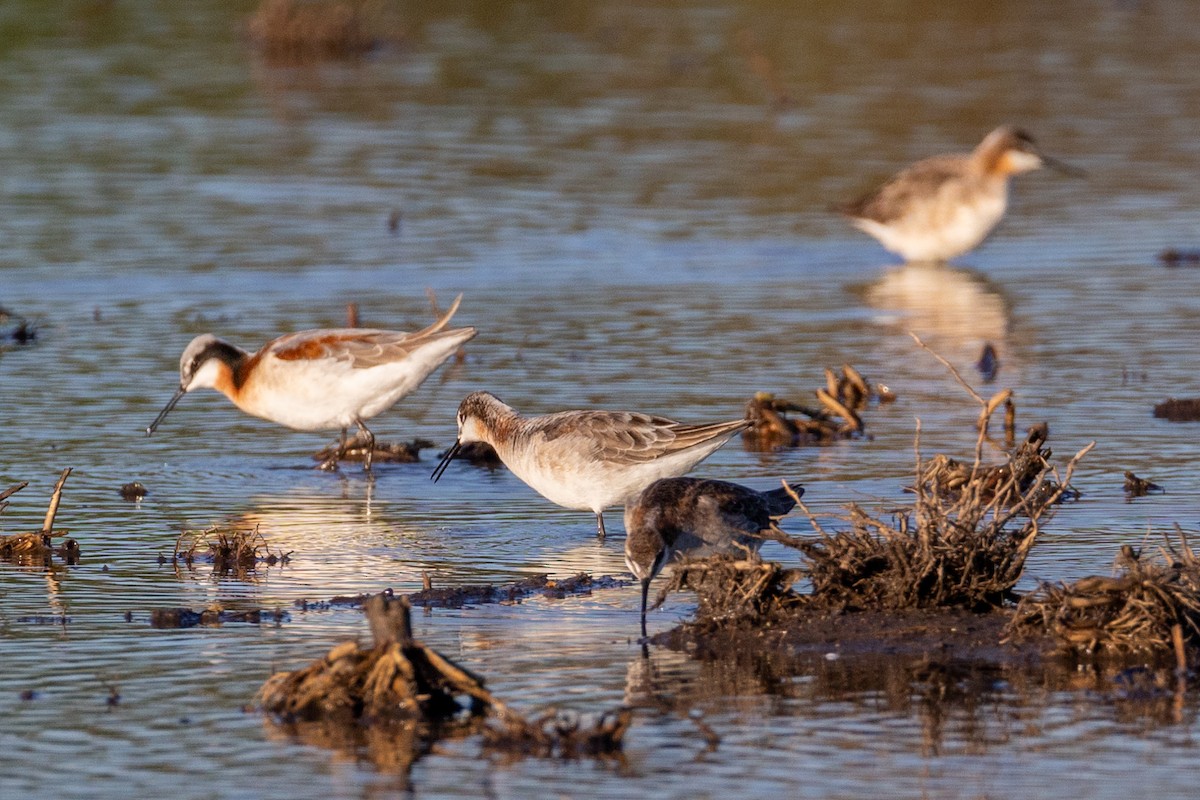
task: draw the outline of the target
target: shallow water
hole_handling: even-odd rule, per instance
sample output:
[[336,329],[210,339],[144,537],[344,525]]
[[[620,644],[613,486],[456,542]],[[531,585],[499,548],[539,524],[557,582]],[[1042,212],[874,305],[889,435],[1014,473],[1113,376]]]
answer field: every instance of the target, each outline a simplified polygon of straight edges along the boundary
[[[816,675],[784,677],[635,646],[637,589],[417,615],[417,635],[482,674],[500,697],[531,713],[552,704],[589,711],[669,693],[672,710],[638,712],[622,765],[526,760],[506,765],[479,758],[477,742],[452,743],[418,762],[407,779],[376,768],[363,751],[337,751],[288,739],[244,709],[271,670],[296,667],[367,629],[358,611],[299,611],[293,601],[384,589],[500,581],[543,572],[623,574],[620,535],[598,545],[589,515],[553,507],[510,475],[455,463],[435,486],[432,461],[379,468],[377,479],[313,472],[309,455],[330,440],[245,417],[212,392],[187,397],[151,439],[141,433],[174,390],[179,351],[206,330],[251,348],[286,330],[342,324],[351,301],[366,324],[412,330],[431,319],[425,289],[466,296],[456,321],[480,327],[462,365],[448,366],[371,426],[381,438],[451,441],[457,400],[481,387],[532,413],[572,407],[628,407],[695,421],[733,418],[759,389],[798,397],[823,384],[822,369],[849,362],[898,393],[898,403],[867,412],[869,439],[765,455],[728,444],[695,472],[766,488],[799,477],[812,508],[829,513],[848,500],[902,500],[918,415],[924,451],[969,455],[975,406],[944,370],[905,335],[913,329],[978,385],[972,365],[988,341],[1002,360],[995,386],[1015,389],[1019,425],[1047,420],[1058,458],[1098,441],[1076,477],[1084,499],[1060,510],[1033,553],[1024,585],[1108,571],[1118,547],[1195,518],[1194,428],[1152,419],[1154,402],[1200,394],[1191,366],[1200,324],[1200,270],[1160,266],[1158,250],[1196,245],[1195,60],[1200,41],[1188,3],[1008,4],[997,10],[920,2],[875,9],[749,1],[727,3],[414,4],[401,10],[405,36],[359,63],[283,67],[262,62],[241,35],[252,2],[5,4],[0,15],[0,305],[37,322],[36,344],[0,347],[0,484],[30,480],[2,518],[6,533],[37,528],[59,468],[74,466],[58,519],[82,543],[84,563],[50,572],[0,564],[0,774],[7,797],[365,797],[402,786],[427,796],[862,796],[884,782],[895,796],[1034,796],[1069,778],[1072,791],[1095,797],[1192,796],[1196,701],[1188,696],[1180,714],[1152,714],[1093,687],[1012,684],[933,703],[908,686]],[[950,268],[904,267],[822,208],[864,190],[902,164],[935,152],[965,148],[1005,120],[1029,126],[1047,151],[1089,171],[1086,181],[1041,172],[1019,180],[1012,212],[991,241]],[[293,560],[243,582],[163,566],[180,530],[231,522],[254,526]],[[290,610],[281,625],[151,630],[151,608],[213,604]],[[1168,493],[1126,502],[1121,473],[1128,469],[1166,486]],[[699,708],[723,739],[712,753],[679,709]],[[662,631],[690,611],[678,597],[650,619]],[[117,487],[136,478],[151,492],[138,504],[121,500]],[[66,625],[24,621],[56,614]]]

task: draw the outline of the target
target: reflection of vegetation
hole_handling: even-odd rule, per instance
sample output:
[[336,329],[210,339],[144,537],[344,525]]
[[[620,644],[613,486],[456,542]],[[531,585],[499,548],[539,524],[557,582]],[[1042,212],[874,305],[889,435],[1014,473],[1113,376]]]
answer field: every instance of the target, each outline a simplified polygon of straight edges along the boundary
[[[954,611],[916,614],[908,612],[879,615],[846,614],[814,619],[801,634],[781,628],[703,632],[682,629],[669,635],[669,651],[655,650],[629,665],[625,702],[683,716],[698,709],[723,715],[733,709],[759,712],[763,706],[755,697],[788,698],[778,714],[810,719],[822,728],[832,706],[840,717],[911,719],[921,728],[920,750],[935,756],[946,748],[983,754],[1018,737],[1041,736],[1040,727],[1054,725],[1060,710],[1086,698],[1089,717],[1135,723],[1148,730],[1177,725],[1194,725],[1199,701],[1177,680],[1173,669],[1091,665],[1082,669],[1070,661],[1040,658],[1024,651],[996,646],[1005,617],[999,614],[981,615]],[[955,641],[954,631],[973,629],[975,642],[965,647]],[[690,661],[683,675],[670,662],[677,657]],[[710,715],[707,721],[719,735],[723,725]]]

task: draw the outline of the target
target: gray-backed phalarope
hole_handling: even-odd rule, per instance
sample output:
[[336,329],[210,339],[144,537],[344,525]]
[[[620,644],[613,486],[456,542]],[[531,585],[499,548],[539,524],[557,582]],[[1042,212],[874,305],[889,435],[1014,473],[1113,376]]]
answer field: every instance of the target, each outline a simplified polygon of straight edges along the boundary
[[[649,585],[665,564],[680,556],[696,558],[748,550],[757,552],[764,540],[760,533],[771,528],[775,520],[791,511],[797,503],[784,488],[761,492],[730,482],[681,477],[657,480],[625,507],[624,518],[626,531],[625,550],[626,564],[641,584],[641,633],[646,637],[646,616]],[[798,498],[805,491],[800,485],[790,485]]]
[[347,429],[353,424],[367,437],[365,469],[370,471],[374,437],[364,423],[419,387],[424,380],[465,342],[477,335],[474,327],[443,330],[462,302],[459,294],[445,315],[427,328],[411,333],[372,329],[319,329],[287,334],[266,344],[253,355],[208,333],[197,337],[185,348],[180,361],[180,387],[147,430],[149,436],[187,392],[200,388],[214,388],[245,412],[297,430],[342,429],[341,448],[328,467],[344,454]]
[[592,511],[596,515],[598,536],[604,539],[603,509],[626,502],[658,478],[682,475],[750,424],[744,420],[698,425],[681,424],[662,417],[633,412],[580,410],[525,417],[488,392],[473,392],[462,401],[457,414],[458,437],[431,476],[437,481],[461,446],[473,442],[490,443],[506,466],[521,480],[555,504],[571,509]]
[[982,242],[1002,218],[1007,207],[1010,176],[1047,166],[1067,174],[1082,175],[1081,171],[1042,154],[1028,134],[1019,128],[1003,126],[991,132],[971,153],[935,156],[918,162],[897,174],[872,193],[836,209],[850,218],[855,226],[879,240],[885,248],[902,256],[908,261],[944,261],[967,252]]

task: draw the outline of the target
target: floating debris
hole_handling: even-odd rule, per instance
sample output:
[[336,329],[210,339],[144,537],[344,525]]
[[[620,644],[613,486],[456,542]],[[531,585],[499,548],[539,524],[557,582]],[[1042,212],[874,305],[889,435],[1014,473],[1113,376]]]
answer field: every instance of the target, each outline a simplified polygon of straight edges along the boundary
[[1179,422],[1200,421],[1200,399],[1177,399],[1171,398],[1154,406],[1153,417],[1162,418],[1172,422]]
[[1147,479],[1140,478],[1130,471],[1124,471],[1124,491],[1131,498],[1144,496],[1152,492],[1166,492],[1163,487]]
[[267,60],[292,64],[312,63],[327,60],[351,59],[366,55],[388,39],[399,40],[403,35],[394,22],[384,18],[380,12],[385,6],[363,0],[264,0],[247,22],[248,36]]
[[230,527],[215,526],[201,531],[183,531],[177,539],[172,560],[177,564],[181,562],[190,569],[194,567],[195,562],[202,559],[212,564],[214,574],[230,575],[238,579],[244,579],[256,571],[260,565],[270,566],[289,563],[292,551],[285,552],[273,551],[259,529],[247,530]]
[[999,371],[1000,363],[997,353],[993,345],[989,342],[984,344],[981,354],[975,365],[976,370],[980,373],[981,378],[984,383],[990,383],[994,381]]
[[1165,545],[1149,558],[1128,546],[1122,547],[1117,561],[1120,572],[1116,577],[1090,576],[1070,584],[1045,584],[1021,601],[1007,631],[1012,638],[1020,638],[1028,632],[1048,632],[1058,640],[1060,649],[1077,656],[1140,653],[1176,654],[1186,668],[1183,645],[1200,646],[1200,563],[1183,530],[1176,525],[1177,544],[1166,537]]
[[[368,439],[361,431],[356,433],[355,437],[347,442],[344,449],[337,443],[332,444],[314,454],[311,459],[320,463],[320,468],[331,471],[337,468],[339,461],[365,462],[368,452],[367,447]],[[420,461],[419,454],[420,450],[435,447],[434,443],[425,439],[418,438],[408,442],[386,443],[376,442],[371,454],[373,463],[416,463]]]
[[[558,599],[570,596],[587,595],[598,589],[618,588],[630,585],[630,581],[610,576],[594,577],[586,573],[580,573],[569,578],[552,580],[545,574],[536,575],[515,582],[497,585],[479,584],[434,588],[427,575],[424,589],[404,596],[412,606],[427,608],[459,608],[470,605],[519,603],[526,598],[537,595]],[[349,608],[362,607],[375,593],[353,596],[338,596],[326,601],[297,600],[294,605],[301,610],[327,610],[331,608]],[[394,596],[389,588],[385,593],[388,597]]]
[[278,609],[272,610],[253,609],[238,611],[231,611],[215,606],[199,611],[183,607],[153,609],[150,614],[150,625],[155,628],[188,628],[198,626],[219,626],[225,623],[239,623],[260,624],[264,622],[272,622],[279,624],[290,619],[288,613]]
[[589,727],[581,726],[576,718],[552,712],[530,722],[486,690],[483,678],[412,638],[410,606],[404,598],[392,598],[382,594],[372,597],[365,605],[374,643],[369,649],[350,641],[333,647],[328,654],[303,669],[271,675],[258,692],[264,710],[284,725],[318,722],[354,730],[379,727],[386,733],[410,728],[404,740],[409,750],[392,758],[405,769],[439,738],[482,733],[485,748],[514,754],[567,757],[618,754],[632,715],[628,708],[604,715]]
[[471,585],[442,588],[429,587],[407,595],[408,601],[414,606],[430,608],[459,608],[465,605],[474,605],[492,603],[518,603],[525,598],[536,595],[559,599],[569,596],[587,595],[598,589],[614,588],[629,585],[629,581],[609,576],[593,577],[586,573],[579,573],[571,578],[552,580],[545,573],[508,584],[494,585]]
[[[745,418],[754,424],[742,434],[743,441],[749,449],[763,450],[826,443],[863,434],[864,424],[860,414],[873,398],[881,403],[892,402],[896,397],[885,385],[877,384],[873,389],[857,370],[849,364],[843,364],[840,376],[831,369],[825,369],[826,386],[815,391],[820,407],[816,408],[776,397],[769,392],[758,392],[746,405]],[[809,419],[788,418],[789,413],[802,414]]]
[[[6,536],[0,535],[0,558],[22,564],[50,566],[56,556],[69,565],[78,564],[80,557],[80,547],[74,539],[67,537],[67,530],[54,530],[53,526],[67,477],[71,474],[73,468],[66,468],[62,472],[53,490],[41,531]],[[6,498],[26,487],[28,483],[23,481],[0,492],[0,512],[9,506]],[[54,538],[63,538],[62,543],[57,545],[53,543]]]
[[1200,264],[1200,250],[1192,249],[1184,249],[1168,248],[1158,253],[1158,260],[1165,265],[1171,267],[1185,265],[1193,265]]
[[120,496],[126,501],[135,502],[140,500],[148,494],[148,491],[144,485],[137,481],[124,484],[120,487],[119,492]]
[[35,324],[20,316],[0,306],[0,343],[9,342],[17,344],[27,344],[37,339],[37,328]]

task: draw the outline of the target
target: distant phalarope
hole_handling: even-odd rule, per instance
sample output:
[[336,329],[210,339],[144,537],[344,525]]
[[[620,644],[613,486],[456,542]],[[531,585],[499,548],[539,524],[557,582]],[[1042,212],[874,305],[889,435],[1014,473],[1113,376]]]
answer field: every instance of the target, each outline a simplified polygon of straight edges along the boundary
[[462,302],[459,294],[445,315],[427,328],[411,333],[372,329],[319,329],[287,334],[268,343],[252,355],[208,333],[197,337],[185,348],[180,361],[180,387],[147,430],[150,436],[185,394],[197,388],[213,388],[225,395],[242,411],[297,430],[341,429],[341,447],[333,459],[322,466],[329,468],[345,453],[347,428],[356,425],[366,438],[365,470],[371,470],[374,436],[363,422],[384,411],[420,386],[423,381],[465,342],[477,335],[474,327],[443,330]]
[[633,412],[574,410],[526,418],[488,392],[473,392],[462,401],[457,414],[458,437],[431,476],[437,481],[461,446],[474,442],[490,443],[506,466],[521,480],[555,504],[571,509],[592,511],[596,516],[598,537],[605,538],[603,509],[626,502],[657,479],[684,474],[750,424],[745,420],[693,425],[681,424],[662,417]]
[[[792,510],[797,503],[784,488],[761,492],[730,482],[681,477],[657,480],[625,507],[624,518],[626,532],[625,563],[641,584],[641,633],[645,638],[647,603],[650,583],[666,564],[678,557],[700,558],[718,554],[759,550],[764,540],[762,532],[770,529],[776,520]],[[803,486],[790,485],[797,497],[804,494]]]
[[875,191],[854,202],[836,208],[849,217],[855,226],[879,240],[885,248],[902,256],[908,261],[944,261],[960,255],[979,245],[999,222],[1006,211],[1010,177],[1046,166],[1067,174],[1081,176],[1082,171],[1042,154],[1028,134],[1019,128],[1003,126],[991,132],[971,153],[935,156],[918,162],[897,174]]

